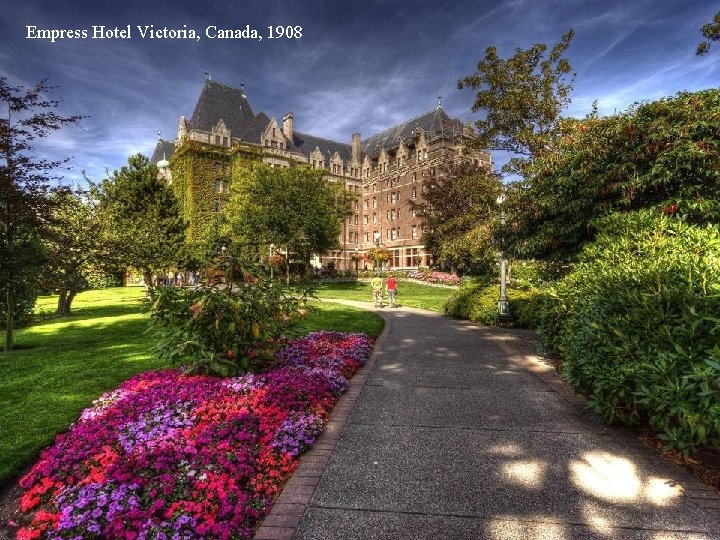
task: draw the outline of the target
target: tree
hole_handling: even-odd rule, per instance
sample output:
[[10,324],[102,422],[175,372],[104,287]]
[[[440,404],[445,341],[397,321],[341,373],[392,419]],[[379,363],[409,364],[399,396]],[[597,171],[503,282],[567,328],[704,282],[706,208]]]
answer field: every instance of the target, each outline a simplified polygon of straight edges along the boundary
[[87,274],[93,265],[98,266],[98,256],[102,252],[99,248],[99,238],[96,215],[92,206],[78,194],[67,188],[62,188],[51,194],[52,212],[44,242],[47,258],[41,278],[41,283],[44,289],[58,291],[57,315],[69,315],[74,297],[88,286]]
[[83,117],[77,116],[62,116],[57,113],[58,102],[47,98],[52,89],[44,80],[30,88],[9,85],[5,77],[0,77],[0,114],[5,115],[0,120],[0,262],[0,285],[5,293],[6,328],[5,351],[9,352],[13,350],[15,319],[18,305],[16,293],[22,288],[25,296],[35,290],[32,275],[38,273],[38,264],[42,257],[40,240],[50,212],[48,193],[52,176],[52,171],[67,161],[52,161],[33,155],[35,139],[46,137],[62,127],[76,123]]
[[614,212],[653,208],[659,213],[674,215],[696,224],[720,223],[720,90],[711,89],[694,93],[682,92],[675,96],[633,106],[628,111],[606,117],[591,116],[585,119],[568,119],[560,126],[564,136],[558,140],[555,150],[535,159],[529,176],[509,189],[507,203],[509,246],[514,255],[527,258],[572,259],[597,233],[596,220]]
[[142,273],[146,288],[151,289],[153,271],[166,269],[176,263],[182,251],[186,224],[181,217],[179,204],[171,188],[163,181],[158,178],[158,168],[143,155],[137,154],[128,158],[128,165],[115,172],[92,190],[97,199],[98,213],[102,220],[102,241],[109,243],[118,263],[139,269]]
[[422,219],[424,232],[423,239],[427,250],[431,252],[434,259],[444,265],[448,264],[456,271],[482,271],[495,262],[495,250],[491,244],[490,224],[497,216],[496,198],[500,194],[502,185],[498,177],[486,168],[471,162],[447,163],[437,167],[432,175],[425,183],[421,202],[408,201]]
[[301,260],[308,261],[312,253],[321,254],[337,247],[343,219],[350,214],[351,195],[343,189],[342,185],[326,182],[324,171],[305,167],[273,168],[259,163],[242,178],[234,178],[228,203],[224,211],[226,221],[225,232],[238,244],[260,250],[272,244],[285,248],[288,263],[290,253],[295,253]]
[[458,81],[458,88],[479,89],[472,107],[472,112],[485,111],[487,116],[475,123],[479,133],[468,142],[473,147],[507,151],[515,156],[503,168],[503,172],[521,175],[530,159],[545,152],[553,145],[563,109],[569,104],[575,76],[570,63],[563,55],[570,45],[574,35],[572,28],[563,35],[559,43],[555,44],[546,59],[547,44],[538,43],[525,50],[517,48],[514,55],[507,60],[500,59],[494,46],[487,48],[484,59],[479,62],[475,73]]
[[701,31],[702,34],[706,39],[700,42],[697,47],[696,52],[697,55],[702,56],[708,53],[710,48],[710,42],[720,40],[720,12],[716,12],[712,21],[702,26]]

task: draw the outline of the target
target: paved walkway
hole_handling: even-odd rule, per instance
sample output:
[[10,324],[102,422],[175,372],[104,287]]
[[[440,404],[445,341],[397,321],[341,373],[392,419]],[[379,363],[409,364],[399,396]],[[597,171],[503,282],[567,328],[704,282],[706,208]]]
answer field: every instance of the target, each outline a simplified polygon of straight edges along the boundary
[[582,410],[582,403],[559,384],[551,369],[532,358],[534,347],[529,332],[486,328],[423,311],[404,308],[379,310],[387,323],[371,361],[353,380],[353,384],[336,409],[326,433],[304,459],[255,538],[262,539],[484,539],[720,539],[720,497],[680,469],[654,454],[622,430],[607,429]]

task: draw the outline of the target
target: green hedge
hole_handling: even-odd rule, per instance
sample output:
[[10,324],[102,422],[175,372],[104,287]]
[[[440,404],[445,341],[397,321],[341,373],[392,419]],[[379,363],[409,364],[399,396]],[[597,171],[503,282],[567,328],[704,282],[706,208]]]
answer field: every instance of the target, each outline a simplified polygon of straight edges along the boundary
[[[445,313],[451,316],[466,319],[480,324],[492,326],[499,324],[498,302],[499,298],[499,285],[488,285],[484,283],[475,283],[471,282],[463,285],[449,298],[444,308]],[[544,293],[537,289],[527,290],[508,288],[507,292],[510,310],[514,318],[514,326],[535,328],[540,321],[540,308],[542,304]]]
[[587,395],[589,406],[609,422],[635,423],[646,420],[667,444],[688,453],[706,442],[720,449],[720,231],[717,226],[700,227],[649,210],[625,215],[613,215],[600,224],[601,232],[596,242],[586,248],[581,261],[546,299],[541,328],[549,344],[555,346],[564,358],[564,375],[575,389]]

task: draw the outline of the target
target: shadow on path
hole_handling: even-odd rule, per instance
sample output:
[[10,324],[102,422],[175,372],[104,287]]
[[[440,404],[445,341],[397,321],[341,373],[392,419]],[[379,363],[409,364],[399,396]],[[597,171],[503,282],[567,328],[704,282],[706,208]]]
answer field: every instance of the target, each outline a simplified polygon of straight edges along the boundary
[[359,395],[319,477],[307,508],[300,514],[295,539],[426,539],[451,538],[486,539],[592,538],[645,539],[720,539],[720,497],[683,471],[651,452],[622,430],[606,428],[587,413],[532,372],[543,371],[532,358],[533,338],[532,332],[481,327],[418,309],[378,310],[386,321],[386,329]]

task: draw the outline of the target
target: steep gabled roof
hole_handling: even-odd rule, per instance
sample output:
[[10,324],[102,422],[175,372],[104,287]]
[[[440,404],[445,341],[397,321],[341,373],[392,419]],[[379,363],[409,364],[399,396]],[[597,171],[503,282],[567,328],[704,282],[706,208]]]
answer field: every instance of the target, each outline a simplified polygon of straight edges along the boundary
[[151,158],[151,162],[156,164],[165,157],[166,161],[170,159],[175,149],[175,141],[164,140],[160,139],[157,144]]
[[431,139],[436,135],[444,132],[448,134],[454,130],[460,134],[462,130],[462,122],[456,119],[451,119],[442,108],[437,108],[381,132],[363,141],[362,146],[363,153],[375,158],[383,148],[389,149],[397,146],[403,140],[414,136],[413,130],[419,129],[426,133],[426,138]]
[[271,120],[265,113],[260,112],[247,126],[242,134],[235,134],[233,131],[233,136],[251,143],[262,145],[261,138]]
[[293,132],[293,140],[294,150],[306,155],[310,155],[317,146],[320,150],[326,160],[337,151],[344,163],[350,161],[352,156],[351,149],[351,145],[338,142],[295,131]]
[[210,132],[222,118],[226,127],[230,130],[233,137],[237,137],[246,130],[255,117],[251,107],[242,91],[213,81],[206,81],[204,85],[192,116],[189,122],[191,128]]

